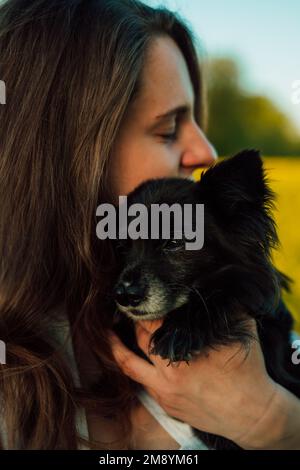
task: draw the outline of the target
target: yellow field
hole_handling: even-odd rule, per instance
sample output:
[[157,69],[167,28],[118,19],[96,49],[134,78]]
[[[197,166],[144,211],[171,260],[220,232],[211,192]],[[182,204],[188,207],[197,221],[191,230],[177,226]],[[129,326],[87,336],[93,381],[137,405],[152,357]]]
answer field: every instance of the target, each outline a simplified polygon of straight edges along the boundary
[[[268,175],[271,187],[277,193],[277,209],[274,213],[281,245],[280,249],[274,252],[274,260],[276,267],[291,277],[294,281],[291,294],[284,294],[284,299],[287,306],[293,314],[296,320],[295,329],[300,333],[300,239],[299,235],[300,227],[300,159],[284,157],[280,158],[265,157],[264,162]],[[201,171],[196,170],[193,175],[197,180],[200,175]]]

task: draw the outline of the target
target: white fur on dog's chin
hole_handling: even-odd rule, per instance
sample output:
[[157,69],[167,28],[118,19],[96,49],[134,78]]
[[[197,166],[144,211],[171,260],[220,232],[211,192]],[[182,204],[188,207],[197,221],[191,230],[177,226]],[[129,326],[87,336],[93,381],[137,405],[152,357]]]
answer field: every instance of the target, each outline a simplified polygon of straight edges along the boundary
[[[129,306],[125,307],[117,303],[117,306],[119,310],[135,321],[140,320],[154,320],[163,318],[166,314],[178,308],[188,302],[188,296],[185,292],[177,297],[175,302],[171,309],[166,310],[161,306],[159,307],[159,299],[163,306],[163,302],[160,296],[161,292],[158,293],[156,289],[151,286],[149,291],[148,300],[140,304],[137,308]],[[160,309],[154,311],[152,310],[154,306]],[[134,313],[135,311],[140,313]]]

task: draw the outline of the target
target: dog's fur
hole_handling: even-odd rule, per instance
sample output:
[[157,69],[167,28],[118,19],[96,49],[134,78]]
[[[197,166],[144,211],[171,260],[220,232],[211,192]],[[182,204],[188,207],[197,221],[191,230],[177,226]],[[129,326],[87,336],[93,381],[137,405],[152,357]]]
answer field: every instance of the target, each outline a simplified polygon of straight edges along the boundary
[[[163,178],[148,180],[128,195],[128,207],[135,203],[143,203],[149,208],[152,203],[204,204],[204,246],[199,250],[186,250],[182,239],[175,247],[170,240],[130,240],[118,240],[119,273],[116,284],[126,281],[134,283],[143,289],[145,295],[138,306],[118,304],[118,320],[113,328],[128,346],[142,357],[149,360],[137,346],[132,322],[141,319],[164,318],[163,325],[152,335],[150,352],[173,362],[190,360],[195,354],[200,354],[210,347],[238,342],[247,350],[253,338],[248,329],[243,314],[247,314],[255,319],[268,373],[277,382],[300,398],[300,365],[293,365],[290,333],[294,323],[280,296],[282,289],[289,290],[290,279],[275,268],[271,258],[271,248],[277,247],[279,243],[272,214],[275,196],[269,187],[261,157],[257,150],[245,150],[234,156],[216,164],[204,172],[198,182],[182,178]],[[228,439],[194,429],[195,433],[212,449],[238,449],[237,445]]]

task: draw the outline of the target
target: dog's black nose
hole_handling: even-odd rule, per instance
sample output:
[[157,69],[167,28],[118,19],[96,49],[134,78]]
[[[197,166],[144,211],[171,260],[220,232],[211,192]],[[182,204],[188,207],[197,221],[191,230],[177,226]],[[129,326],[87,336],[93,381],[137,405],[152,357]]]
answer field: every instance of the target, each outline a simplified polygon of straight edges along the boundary
[[139,305],[144,298],[145,293],[145,289],[141,285],[137,284],[131,284],[127,282],[121,282],[117,284],[114,290],[115,299],[120,305],[125,306],[135,306]]

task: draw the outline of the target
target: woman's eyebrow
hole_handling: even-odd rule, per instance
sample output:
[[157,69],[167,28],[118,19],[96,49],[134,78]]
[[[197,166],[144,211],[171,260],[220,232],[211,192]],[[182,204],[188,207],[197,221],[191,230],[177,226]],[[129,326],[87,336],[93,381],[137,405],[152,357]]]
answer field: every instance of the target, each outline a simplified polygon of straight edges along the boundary
[[155,119],[161,121],[168,118],[172,117],[173,115],[180,114],[184,114],[190,111],[190,106],[186,104],[185,105],[181,105],[174,108],[173,108],[165,113],[157,116],[156,117]]
[[187,113],[191,110],[191,108],[188,104],[184,104],[171,109],[165,113],[162,114],[155,117],[155,122],[151,126],[149,130],[152,132],[153,131],[163,122],[172,117],[177,115],[183,115]]

